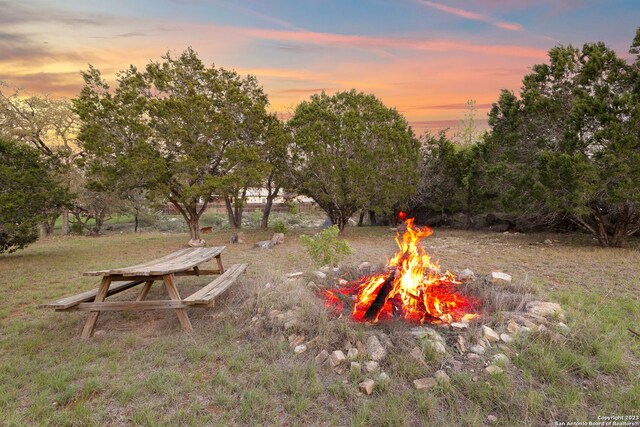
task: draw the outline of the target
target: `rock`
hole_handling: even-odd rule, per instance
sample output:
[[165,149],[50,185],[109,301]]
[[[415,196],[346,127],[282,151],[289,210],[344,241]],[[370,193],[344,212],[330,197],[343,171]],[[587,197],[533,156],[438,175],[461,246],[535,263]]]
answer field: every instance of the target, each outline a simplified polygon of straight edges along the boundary
[[368,262],[361,262],[363,263],[359,264],[358,269],[359,270],[362,272],[365,271],[369,272],[371,268],[371,264]]
[[501,367],[494,365],[490,365],[485,368],[485,371],[491,375],[496,375],[501,374],[503,373],[503,369]]
[[485,348],[490,348],[491,346],[491,342],[490,344],[489,340],[484,337],[480,339],[479,344]]
[[193,247],[203,247],[207,244],[206,243],[203,239],[190,239],[188,243],[188,246]]
[[508,357],[505,354],[501,353],[497,353],[499,354],[495,354],[492,358],[493,361],[498,364],[503,366],[508,364],[510,361]]
[[425,377],[427,378],[423,378],[417,379],[413,381],[415,388],[419,390],[424,389],[426,389],[434,387],[437,383],[435,379],[436,378],[429,377]]
[[513,339],[510,334],[503,333],[501,334],[500,335],[500,339],[505,343],[510,343],[514,340]]
[[387,352],[378,339],[375,335],[371,335],[367,340],[366,347],[367,354],[375,361],[380,361],[386,356]]
[[510,320],[508,323],[507,328],[508,332],[514,335],[516,335],[518,334],[520,330],[520,326],[513,320]]
[[292,273],[286,274],[286,276],[288,279],[299,278],[299,277],[303,276],[304,273],[302,272],[294,272]]
[[481,359],[481,356],[479,354],[473,353],[467,353],[466,357],[470,360],[477,360]]
[[565,323],[559,322],[557,325],[558,329],[563,333],[566,333],[570,331],[570,329]]
[[349,348],[347,354],[347,358],[350,359],[354,359],[358,356],[359,352],[358,352],[357,348]]
[[375,384],[375,382],[371,379],[366,379],[366,380],[360,383],[359,386],[359,390],[367,395],[370,395],[373,391]]
[[470,269],[464,269],[459,273],[458,278],[458,279],[462,281],[467,281],[472,280],[476,277],[475,276],[474,272]]
[[494,415],[490,414],[488,415],[487,416],[487,421],[491,422],[489,423],[494,423],[498,421],[498,418]]
[[306,339],[304,335],[299,335],[293,334],[288,337],[289,345],[293,348],[303,343]]
[[478,344],[471,346],[469,350],[473,353],[480,355],[484,354],[485,352],[485,347],[482,346]]
[[500,336],[491,328],[483,324],[482,329],[483,333],[483,337],[487,339],[490,342],[496,342],[500,341]]
[[341,350],[337,350],[333,352],[332,352],[330,356],[329,357],[329,362],[332,367],[336,367],[346,361],[346,357],[342,351]]
[[443,338],[438,332],[431,328],[423,326],[419,326],[411,329],[410,332],[414,337],[418,338],[422,338],[427,337],[432,340],[441,341],[439,342],[444,342]]
[[430,344],[433,349],[439,354],[445,354],[447,353],[446,348],[442,342],[438,341],[429,341]]
[[106,334],[106,331],[104,330],[98,330],[94,332],[94,337],[102,336]]
[[264,241],[259,241],[255,243],[254,247],[262,249],[271,249],[274,247],[274,243],[270,240],[266,240]]
[[443,384],[449,384],[451,380],[447,373],[443,370],[439,370],[435,372],[434,377],[437,382]]
[[274,245],[280,244],[283,244],[285,240],[285,237],[283,233],[276,233],[272,236],[271,241]]
[[362,342],[361,341],[357,341],[356,344],[356,348],[358,349],[359,353],[363,354],[366,353],[366,348]]
[[536,315],[544,317],[556,317],[563,321],[564,317],[564,312],[559,304],[550,302],[536,301],[532,301],[527,303],[525,308],[527,312]]
[[424,356],[422,349],[418,347],[414,347],[409,353],[413,358],[422,363],[425,363]]
[[512,279],[513,278],[509,275],[505,273],[501,272],[492,272],[490,278],[491,283],[494,284],[500,285],[501,284],[507,284],[511,283]]
[[327,274],[321,271],[314,271],[313,274],[320,279],[326,279],[327,275]]
[[379,365],[379,363],[375,361],[369,361],[364,364],[364,368],[366,372],[373,373],[378,372],[380,368]]
[[329,358],[329,354],[326,350],[322,350],[314,359],[315,363],[319,365],[321,365]]
[[545,325],[541,324],[542,325],[538,325],[537,330],[537,332],[542,333],[544,333],[548,331],[549,330]]
[[301,345],[297,345],[294,349],[294,353],[296,354],[300,354],[305,352],[306,350],[307,352],[307,346],[304,344],[299,344]]
[[456,322],[452,323],[449,326],[455,329],[464,329],[468,328],[468,323]]
[[382,372],[378,375],[377,380],[380,382],[385,383],[390,381],[390,379],[389,375],[384,372]]
[[362,367],[360,363],[356,362],[351,362],[350,366],[350,370],[351,374],[356,375],[360,375],[360,374],[362,371]]
[[456,347],[460,354],[464,354],[467,350],[466,349],[466,342],[465,338],[461,335],[460,334],[457,338]]

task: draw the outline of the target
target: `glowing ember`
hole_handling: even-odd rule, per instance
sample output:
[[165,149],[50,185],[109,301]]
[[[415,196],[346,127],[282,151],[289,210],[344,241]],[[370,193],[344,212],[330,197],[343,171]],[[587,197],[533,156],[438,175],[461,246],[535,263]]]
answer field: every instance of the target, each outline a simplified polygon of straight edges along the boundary
[[355,297],[352,313],[352,318],[357,321],[369,321],[376,322],[400,316],[407,320],[423,323],[448,323],[471,319],[477,316],[473,312],[477,302],[456,292],[460,283],[451,272],[441,272],[437,263],[433,261],[420,244],[421,240],[431,235],[433,231],[428,227],[415,227],[413,218],[405,219],[407,215],[401,212],[399,218],[405,221],[406,230],[401,236],[398,232],[395,239],[400,249],[387,264],[387,272],[362,277],[352,282],[342,281],[338,289],[323,291],[327,306],[342,312],[343,300]]

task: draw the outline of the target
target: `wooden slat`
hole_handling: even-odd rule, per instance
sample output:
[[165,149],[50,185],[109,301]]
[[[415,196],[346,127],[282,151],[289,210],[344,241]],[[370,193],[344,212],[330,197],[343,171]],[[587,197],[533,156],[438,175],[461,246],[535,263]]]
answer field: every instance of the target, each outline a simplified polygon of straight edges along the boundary
[[247,268],[247,264],[234,264],[221,275],[208,285],[183,300],[186,303],[190,305],[207,304],[230,287],[245,270]]
[[189,270],[221,254],[225,247],[200,248],[192,248],[180,250],[161,258],[133,266],[115,269],[91,271],[82,274],[92,276],[109,275],[134,276],[141,276],[164,275]]
[[[40,305],[39,307],[43,308],[66,309],[75,305],[82,303],[82,302],[93,301],[97,295],[98,289],[94,289],[82,293],[66,297],[50,303]],[[107,297],[113,295],[143,283],[143,281],[132,281],[111,286],[107,293]]]
[[140,310],[154,310],[177,309],[183,309],[189,307],[181,301],[167,300],[151,300],[149,301],[108,301],[96,303],[82,303],[77,306],[76,310],[81,311],[117,311]]

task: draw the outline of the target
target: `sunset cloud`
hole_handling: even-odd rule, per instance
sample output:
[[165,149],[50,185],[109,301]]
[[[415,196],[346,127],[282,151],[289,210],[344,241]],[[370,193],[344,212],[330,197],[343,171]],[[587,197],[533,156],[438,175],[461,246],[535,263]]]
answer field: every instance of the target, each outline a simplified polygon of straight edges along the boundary
[[457,8],[426,0],[419,0],[420,3],[443,12],[471,20],[483,22],[502,29],[512,31],[521,31],[525,29],[520,24],[501,21],[497,20],[485,15]]

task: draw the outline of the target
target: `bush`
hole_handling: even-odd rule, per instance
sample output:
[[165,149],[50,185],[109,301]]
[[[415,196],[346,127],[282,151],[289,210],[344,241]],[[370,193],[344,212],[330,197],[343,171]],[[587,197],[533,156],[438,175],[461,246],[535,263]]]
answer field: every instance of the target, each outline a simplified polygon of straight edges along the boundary
[[273,231],[277,233],[284,233],[289,230],[288,229],[286,225],[283,221],[279,220],[275,222],[272,227]]
[[320,265],[326,265],[335,266],[347,255],[354,252],[346,240],[338,239],[339,229],[337,225],[334,225],[312,236],[304,235],[300,238],[302,243],[313,260]]

